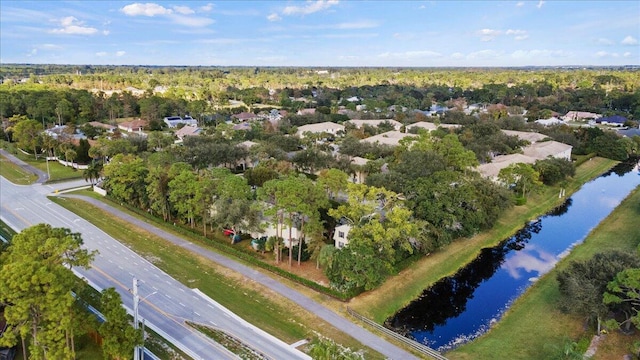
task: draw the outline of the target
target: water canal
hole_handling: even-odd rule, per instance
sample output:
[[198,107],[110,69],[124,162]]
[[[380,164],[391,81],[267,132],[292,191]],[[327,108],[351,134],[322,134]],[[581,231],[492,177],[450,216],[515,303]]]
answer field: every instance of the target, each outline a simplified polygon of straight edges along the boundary
[[607,173],[585,184],[562,205],[551,212],[527,224],[511,238],[505,240],[494,248],[483,249],[478,257],[451,277],[442,279],[423,292],[421,296],[386,321],[386,326],[435,349],[445,351],[472,340],[487,331],[502,315],[512,302],[527,289],[539,277],[554,267],[558,260],[568,253],[573,246],[581,242],[593,228],[603,220],[640,182],[638,163],[625,163],[617,166]]

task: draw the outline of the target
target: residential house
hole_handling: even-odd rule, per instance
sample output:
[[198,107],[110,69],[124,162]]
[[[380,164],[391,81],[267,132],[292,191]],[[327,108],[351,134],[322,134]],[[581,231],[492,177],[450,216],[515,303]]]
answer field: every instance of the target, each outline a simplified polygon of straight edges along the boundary
[[548,126],[564,124],[566,123],[563,120],[556,117],[550,117],[552,118],[535,120],[535,122],[544,126]]
[[366,180],[367,172],[364,171],[364,167],[369,161],[368,159],[360,157],[351,157],[351,164],[356,166],[353,167],[353,172],[352,176],[350,180],[354,183],[359,184],[364,184],[365,180]]
[[457,124],[437,124],[429,122],[421,121],[406,126],[406,130],[408,131],[414,128],[422,128],[427,130],[430,132],[435,130],[440,127],[442,127],[448,129],[452,129],[461,127],[461,125]]
[[541,142],[537,142],[523,148],[523,154],[513,154],[497,156],[493,158],[491,163],[481,164],[476,169],[479,173],[485,177],[490,178],[495,180],[502,169],[516,163],[534,164],[536,161],[545,159],[551,157],[571,160],[571,154],[572,146],[554,141],[545,141]]
[[405,133],[399,131],[393,130],[384,133],[360,140],[360,142],[376,143],[384,145],[395,146],[399,145],[400,140],[406,137],[415,137],[415,134]]
[[145,120],[139,119],[131,121],[119,123],[117,127],[123,131],[130,133],[135,132],[142,134],[143,134],[143,129],[149,125],[149,123]]
[[505,155],[497,156],[493,158],[491,163],[481,164],[475,169],[483,176],[492,179],[496,179],[499,174],[500,170],[504,169],[513,164],[520,163],[531,164],[535,163],[537,159],[533,157],[521,154],[511,154]]
[[562,118],[563,120],[568,121],[579,121],[593,119],[599,119],[597,118],[603,117],[599,114],[589,112],[577,111],[568,111]]
[[316,109],[314,108],[307,108],[303,109],[300,109],[297,113],[297,115],[314,115],[316,111]]
[[178,137],[179,141],[183,141],[185,137],[190,136],[197,136],[201,133],[203,129],[202,129],[197,126],[187,125],[176,131],[175,135]]
[[341,249],[349,243],[348,236],[349,233],[352,227],[351,225],[343,224],[344,225],[339,225],[335,227],[334,236],[333,234],[334,245],[337,249]]
[[103,129],[108,133],[113,133],[116,128],[116,126],[95,121],[93,121],[88,123],[89,125],[94,127]]
[[345,126],[343,125],[332,122],[324,122],[318,123],[305,125],[298,127],[298,131],[297,134],[302,138],[304,137],[304,133],[308,132],[316,134],[326,133],[328,134],[335,135],[340,131],[344,132]]
[[[276,224],[269,222],[263,222],[264,227],[261,231],[257,231],[251,232],[251,238],[272,237],[276,237],[280,236],[284,241],[284,247],[289,248],[290,245],[295,246],[298,244],[299,240],[298,240],[302,234],[295,226],[290,229],[287,224]],[[290,243],[289,238],[292,238]]]
[[522,140],[526,141],[532,144],[536,143],[537,142],[542,141],[548,138],[547,136],[539,133],[533,132],[529,132],[509,130],[501,130],[503,133],[509,136],[515,136]]
[[72,137],[73,132],[71,128],[70,128],[66,125],[55,125],[54,127],[47,129],[44,130],[44,134],[45,134],[53,138],[53,139],[68,140]]
[[603,117],[596,120],[596,123],[599,123],[604,125],[619,126],[623,126],[628,120],[628,119],[622,116],[618,115],[612,115],[614,116]]
[[243,123],[235,124],[232,126],[233,130],[237,130],[246,131],[251,129],[251,123],[247,122],[241,122]]
[[394,129],[399,131],[402,127],[402,123],[392,119],[375,119],[373,120],[349,120],[345,122],[351,124],[352,124],[359,129],[366,125],[371,126],[377,128],[381,124],[388,123],[392,125]]
[[571,160],[571,156],[572,146],[570,145],[555,141],[546,141],[544,142],[537,142],[523,148],[524,155],[533,157],[537,160],[541,160],[551,156],[551,157],[569,160]]
[[[236,163],[236,167],[238,168],[242,168],[242,170],[246,170],[248,168],[252,168],[256,166],[258,162],[257,159],[255,162],[249,155],[245,158],[240,160]],[[247,140],[236,145],[239,147],[244,147],[248,150],[252,148],[254,146],[258,145],[258,143],[251,141]]]
[[179,116],[175,116],[165,117],[163,120],[166,125],[170,128],[175,128],[179,125],[182,124],[192,126],[196,126],[198,125],[198,121],[190,116],[186,114],[184,118],[183,118]]
[[231,118],[238,121],[243,122],[248,121],[259,120],[260,118],[259,116],[253,113],[247,112],[240,112],[242,113],[232,115]]

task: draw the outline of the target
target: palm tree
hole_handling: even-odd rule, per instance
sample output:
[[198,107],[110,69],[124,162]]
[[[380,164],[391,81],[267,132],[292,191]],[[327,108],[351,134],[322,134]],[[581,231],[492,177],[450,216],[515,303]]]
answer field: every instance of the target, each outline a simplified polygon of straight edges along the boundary
[[70,148],[65,151],[65,160],[70,163],[71,163],[71,167],[74,169],[76,169],[76,167],[74,167],[73,161],[76,157],[77,156],[77,152],[74,150]]
[[84,170],[83,174],[83,178],[87,181],[91,182],[91,185],[93,189],[94,184],[97,180],[101,178],[101,174],[102,172],[103,166],[102,162],[96,161],[95,160],[91,162],[91,163],[88,167],[88,168]]

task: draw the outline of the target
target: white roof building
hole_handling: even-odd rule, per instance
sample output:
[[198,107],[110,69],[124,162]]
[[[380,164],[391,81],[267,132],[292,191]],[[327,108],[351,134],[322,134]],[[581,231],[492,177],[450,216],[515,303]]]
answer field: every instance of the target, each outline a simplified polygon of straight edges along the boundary
[[183,118],[179,116],[175,116],[165,117],[163,120],[166,125],[170,128],[174,128],[178,126],[179,124],[183,124],[193,126],[197,126],[198,124],[197,120],[188,115],[184,115],[186,116]]
[[529,132],[509,130],[500,130],[504,133],[509,136],[515,136],[519,138],[521,140],[527,141],[532,144],[543,140],[548,138],[547,136],[539,133],[533,132]]
[[563,120],[568,121],[572,121],[588,119],[597,119],[601,117],[601,115],[599,114],[589,112],[579,111],[568,111],[562,118]]
[[560,119],[555,117],[552,117],[548,119],[543,119],[535,120],[535,122],[544,126],[548,126],[560,124],[564,124],[565,123],[564,121]]
[[374,119],[370,120],[349,120],[345,122],[352,124],[357,128],[361,128],[365,125],[368,125],[373,127],[377,127],[381,124],[386,123],[393,125],[394,129],[399,131],[402,126],[402,123],[392,119]]
[[317,133],[326,133],[334,135],[340,131],[344,131],[345,127],[343,125],[332,122],[321,122],[323,123],[318,123],[305,125],[298,127],[298,131],[297,133],[300,137],[304,137],[304,132]]
[[360,142],[376,143],[384,145],[395,146],[399,145],[400,140],[406,137],[414,137],[418,135],[407,133],[403,133],[399,131],[393,130],[384,133],[360,140]]
[[506,155],[497,156],[493,158],[491,163],[482,164],[477,167],[477,170],[482,176],[490,178],[496,178],[501,170],[513,164],[520,163],[533,164],[538,160],[533,157],[520,154],[510,154]]
[[177,136],[179,140],[183,140],[185,137],[190,136],[196,136],[200,134],[202,130],[202,129],[196,126],[188,125],[187,125],[176,131],[175,135]]
[[543,142],[539,142],[523,148],[524,155],[533,157],[538,160],[544,159],[550,156],[556,158],[560,158],[568,160],[571,160],[571,156],[572,146],[560,142],[554,141],[547,141]]

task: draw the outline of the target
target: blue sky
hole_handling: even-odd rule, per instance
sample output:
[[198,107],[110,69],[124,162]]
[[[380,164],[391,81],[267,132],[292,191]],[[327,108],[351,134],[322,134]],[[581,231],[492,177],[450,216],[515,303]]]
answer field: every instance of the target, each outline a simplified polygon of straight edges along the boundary
[[600,65],[640,65],[640,1],[377,1],[333,0],[290,1],[176,1],[135,2],[131,1],[20,1],[0,0],[0,63],[105,64],[130,65],[311,66],[513,66]]

